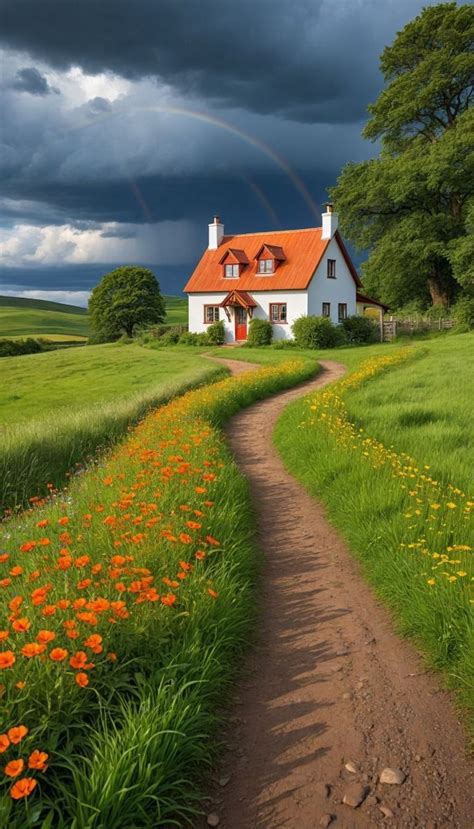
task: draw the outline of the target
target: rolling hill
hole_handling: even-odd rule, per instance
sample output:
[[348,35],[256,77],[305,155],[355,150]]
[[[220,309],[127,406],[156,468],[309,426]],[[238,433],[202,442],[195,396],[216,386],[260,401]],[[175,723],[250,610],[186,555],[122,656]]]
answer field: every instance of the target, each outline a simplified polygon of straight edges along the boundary
[[[13,338],[40,337],[58,341],[64,340],[79,341],[89,336],[90,331],[87,310],[80,307],[48,301],[15,297],[0,296],[0,338]],[[186,323],[187,319],[187,302],[185,298],[174,296],[165,296],[167,308],[167,315],[166,322],[171,324]]]

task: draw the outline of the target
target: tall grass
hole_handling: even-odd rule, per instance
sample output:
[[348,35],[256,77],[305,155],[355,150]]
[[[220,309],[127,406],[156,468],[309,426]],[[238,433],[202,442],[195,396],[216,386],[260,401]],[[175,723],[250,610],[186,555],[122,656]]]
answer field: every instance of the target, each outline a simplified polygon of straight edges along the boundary
[[[406,377],[429,377],[431,367],[422,354],[407,348],[362,363],[357,370],[334,386],[298,401],[287,408],[278,423],[275,437],[277,446],[290,470],[300,479],[310,492],[325,501],[330,519],[343,533],[378,593],[393,610],[402,632],[414,638],[434,666],[444,671],[469,706],[473,703],[474,675],[474,642],[472,622],[472,550],[474,546],[471,518],[474,502],[457,477],[456,457],[452,455],[451,474],[440,478],[431,465],[431,455],[437,461],[437,448],[419,441],[417,454],[414,458],[399,445],[403,432],[393,432],[389,418],[384,423],[372,408],[376,408],[379,388],[388,384],[403,397]],[[357,400],[358,419],[351,417],[353,399]],[[376,436],[365,425],[377,421]],[[431,359],[439,362],[440,354],[434,351]],[[458,367],[458,383],[462,384],[462,374]]]
[[131,425],[143,417],[150,409],[164,404],[177,395],[226,375],[226,370],[218,365],[207,364],[197,368],[192,364],[184,378],[157,385],[153,384],[145,390],[129,396],[68,411],[63,409],[55,416],[30,421],[17,426],[3,427],[0,448],[0,511],[23,509],[31,498],[39,498],[62,487],[75,468],[89,462],[107,447],[113,445]]
[[[214,758],[218,742],[218,711],[249,635],[254,613],[253,588],[258,567],[253,514],[247,485],[231,458],[217,425],[250,402],[309,377],[315,367],[294,360],[276,368],[261,369],[187,393],[147,416],[103,463],[73,483],[66,497],[11,520],[4,528],[0,561],[1,619],[0,676],[2,681],[0,747],[4,767],[13,760],[25,761],[17,777],[0,780],[4,793],[0,800],[0,824],[15,829],[37,826],[65,829],[115,829],[196,824],[200,780]],[[34,749],[47,753],[47,771],[26,768]],[[26,778],[32,794],[15,800],[18,782]]]

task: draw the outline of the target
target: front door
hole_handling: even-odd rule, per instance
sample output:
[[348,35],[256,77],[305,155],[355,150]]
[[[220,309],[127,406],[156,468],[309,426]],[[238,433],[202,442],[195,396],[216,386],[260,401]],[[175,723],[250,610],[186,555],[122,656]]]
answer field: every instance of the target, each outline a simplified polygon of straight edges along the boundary
[[246,309],[239,306],[236,306],[234,310],[235,316],[235,337],[236,341],[241,340],[247,340],[247,313]]

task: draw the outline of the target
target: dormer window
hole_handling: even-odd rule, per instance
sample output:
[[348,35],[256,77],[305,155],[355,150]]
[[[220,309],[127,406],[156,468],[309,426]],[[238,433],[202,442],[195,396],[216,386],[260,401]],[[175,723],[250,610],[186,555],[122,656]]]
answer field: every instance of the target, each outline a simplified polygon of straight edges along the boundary
[[257,274],[263,276],[271,275],[274,274],[277,268],[286,261],[286,257],[281,246],[273,245],[264,243],[256,254],[255,259],[257,262]]
[[239,278],[239,264],[225,264],[224,268],[225,278]]
[[258,262],[258,273],[267,274],[274,273],[275,268],[274,267],[274,259],[260,259]]
[[222,276],[227,279],[237,279],[241,276],[242,271],[249,263],[248,257],[243,250],[234,248],[228,248],[224,252],[219,261],[219,263],[222,267]]

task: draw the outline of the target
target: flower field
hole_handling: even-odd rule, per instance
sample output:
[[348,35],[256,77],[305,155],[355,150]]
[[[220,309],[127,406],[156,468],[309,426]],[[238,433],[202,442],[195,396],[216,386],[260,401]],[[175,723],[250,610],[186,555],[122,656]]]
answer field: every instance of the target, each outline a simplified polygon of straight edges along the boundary
[[343,532],[377,590],[394,611],[403,632],[415,638],[435,666],[444,670],[467,704],[472,704],[474,679],[473,663],[474,643],[472,620],[474,571],[472,565],[472,514],[474,498],[453,480],[448,481],[435,476],[423,458],[416,459],[368,433],[362,423],[352,420],[349,413],[351,393],[366,383],[376,383],[377,376],[388,371],[398,371],[398,382],[403,382],[403,365],[417,359],[417,351],[407,347],[385,356],[376,356],[364,362],[352,373],[334,385],[291,405],[284,413],[277,427],[277,444],[287,464],[311,492],[323,498],[331,518]]
[[199,799],[199,782],[217,750],[218,709],[248,635],[254,611],[253,585],[259,564],[253,542],[253,517],[246,485],[230,457],[218,428],[233,412],[259,398],[292,385],[314,373],[314,365],[294,360],[191,391],[148,415],[102,463],[75,481],[65,495],[35,507],[2,525],[0,556],[1,619],[0,623],[1,761],[0,825],[18,829],[31,826],[76,829],[171,826],[193,821]]

